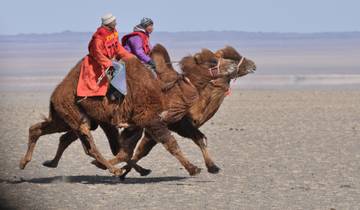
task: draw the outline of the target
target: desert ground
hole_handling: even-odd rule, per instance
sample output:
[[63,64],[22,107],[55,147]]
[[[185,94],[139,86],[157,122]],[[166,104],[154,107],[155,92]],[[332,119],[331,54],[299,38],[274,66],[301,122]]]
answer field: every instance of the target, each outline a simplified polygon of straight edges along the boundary
[[[132,171],[124,182],[106,172],[98,169],[90,164],[91,158],[85,155],[79,141],[68,147],[57,169],[50,169],[42,166],[42,162],[54,156],[60,134],[40,137],[33,158],[25,170],[19,170],[18,165],[21,156],[25,153],[29,126],[41,120],[41,114],[47,115],[49,92],[1,91],[0,116],[0,204],[2,208],[27,209],[339,209],[360,209],[360,90],[355,88],[350,90],[333,89],[311,90],[234,90],[231,96],[228,96],[217,114],[201,129],[207,135],[210,151],[217,164],[222,169],[219,174],[210,174],[206,171],[200,151],[191,141],[176,136],[182,149],[190,160],[204,169],[198,176],[190,177],[177,161],[159,144],[140,164],[153,170],[148,177],[141,177]],[[103,133],[98,129],[94,134],[98,147],[108,158],[112,156]]]

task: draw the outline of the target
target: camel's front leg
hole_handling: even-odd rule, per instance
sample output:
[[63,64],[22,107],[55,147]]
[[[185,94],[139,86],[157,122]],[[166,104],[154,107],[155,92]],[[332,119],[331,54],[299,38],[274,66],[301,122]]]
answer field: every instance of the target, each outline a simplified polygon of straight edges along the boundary
[[210,156],[209,152],[207,148],[207,141],[206,137],[202,138],[192,138],[193,142],[199,147],[203,155],[204,160],[209,173],[211,173],[215,174],[219,172],[220,170],[220,169],[213,161]]
[[[136,163],[141,159],[149,154],[149,153],[152,149],[157,143],[146,131],[144,136],[140,141],[135,151],[135,153],[131,159],[128,163],[128,164],[121,168],[125,170],[125,171],[121,178],[124,179],[126,175],[132,170],[131,163],[133,167],[134,166],[138,166]],[[137,171],[139,172],[141,176],[145,176],[151,173],[151,170],[149,169],[143,169],[141,172]],[[135,167],[133,168],[136,169]]]
[[190,175],[195,175],[200,173],[201,169],[194,165],[185,157],[177,143],[176,139],[172,136],[165,123],[155,120],[148,126],[146,128],[149,133],[149,135],[153,137],[158,143],[162,143],[166,150],[170,153],[183,165]]
[[[108,160],[111,165],[115,165],[121,162],[125,162],[133,167],[141,176],[145,176],[149,174],[152,170],[145,169],[138,165],[134,161],[130,160],[133,155],[137,142],[142,138],[143,129],[135,127],[136,128],[128,128],[122,131],[120,136],[118,132],[111,131],[114,129],[117,131],[117,127],[113,127],[110,129],[104,129],[102,125],[102,127],[110,143],[115,141],[118,142],[118,146],[119,150],[117,151],[117,155],[112,159]],[[95,160],[91,163],[99,168],[105,170],[106,167]],[[127,171],[126,175],[130,171],[131,167],[127,166],[122,168]]]
[[77,131],[77,134],[81,141],[86,154],[92,157],[97,161],[106,167],[110,172],[111,173],[117,176],[123,175],[123,171],[120,169],[115,167],[108,162],[98,150],[96,146],[92,136],[90,132],[90,130],[87,124],[82,124],[80,127],[79,131]]

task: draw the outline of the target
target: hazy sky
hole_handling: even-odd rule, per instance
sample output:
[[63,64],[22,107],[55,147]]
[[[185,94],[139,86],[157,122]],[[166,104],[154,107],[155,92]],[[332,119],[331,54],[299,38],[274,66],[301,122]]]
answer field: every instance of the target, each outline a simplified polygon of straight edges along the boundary
[[360,31],[360,0],[354,0],[238,0],[180,0],[174,1],[164,0],[45,0],[1,0],[0,15],[0,34],[35,33],[43,33],[60,32],[65,30],[78,31],[94,31],[100,23],[100,16],[111,11],[118,19],[118,30],[123,31],[128,31],[144,16],[154,18],[156,30],[161,31],[193,31],[216,30],[229,30],[275,32],[314,32],[337,31]]

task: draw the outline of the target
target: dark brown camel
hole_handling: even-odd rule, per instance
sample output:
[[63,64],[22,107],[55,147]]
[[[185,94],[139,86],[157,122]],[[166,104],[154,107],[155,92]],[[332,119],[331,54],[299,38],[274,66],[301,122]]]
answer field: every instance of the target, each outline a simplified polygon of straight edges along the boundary
[[[90,129],[95,129],[97,124],[101,126],[107,135],[113,141],[110,145],[116,148],[116,143],[121,146],[121,142],[117,142],[120,138],[113,138],[117,133],[115,126],[121,122],[127,121],[135,126],[125,131],[130,133],[132,129],[136,130],[129,135],[121,135],[126,139],[132,139],[135,133],[140,136],[138,129],[145,128],[148,135],[157,142],[161,142],[168,151],[179,160],[182,165],[186,168],[190,175],[195,175],[201,170],[189,162],[182,153],[175,139],[170,133],[163,120],[159,115],[164,109],[164,98],[160,87],[160,83],[152,79],[151,73],[136,59],[130,59],[126,61],[128,90],[129,93],[121,104],[109,101],[106,97],[90,97],[83,100],[77,106],[75,102],[77,100],[75,92],[79,75],[80,62],[75,66],[61,83],[57,87],[51,96],[49,117],[42,122],[31,126],[29,130],[29,140],[28,149],[25,155],[20,162],[20,168],[24,168],[31,159],[34,148],[37,141],[40,136],[57,132],[67,132],[60,139],[59,148],[55,160],[59,159],[64,150],[74,141],[79,137],[86,153],[95,158],[96,161],[107,168],[112,173],[116,175],[121,175],[122,171],[111,164],[98,152],[93,139],[90,133]],[[44,165],[55,166],[54,162],[46,162]],[[226,68],[229,64],[225,62],[220,68]]]
[[[168,126],[171,130],[176,132],[183,137],[190,138],[200,147],[207,167],[210,173],[217,173],[219,169],[212,160],[207,149],[206,138],[204,134],[200,132],[198,128],[211,118],[216,112],[220,106],[229,88],[230,79],[231,80],[254,71],[256,67],[254,62],[248,59],[243,58],[233,47],[227,47],[214,53],[208,50],[204,50],[199,54],[197,54],[193,57],[187,57],[182,60],[181,64],[184,75],[190,78],[191,84],[195,85],[199,95],[196,100],[192,102],[189,111],[186,116],[175,122],[169,123]],[[161,81],[167,82],[178,75],[172,67],[169,56],[165,48],[158,45],[154,47],[152,55],[158,66]],[[145,131],[145,135],[141,141],[132,160],[136,162],[148,154],[156,143]],[[218,58],[230,59],[236,63],[235,69],[222,69],[218,72],[209,72],[208,68],[203,68],[202,64],[209,63],[218,64]],[[121,157],[117,156],[109,162],[115,164],[124,161]],[[186,79],[176,81],[185,83]],[[173,100],[170,96],[169,101]]]

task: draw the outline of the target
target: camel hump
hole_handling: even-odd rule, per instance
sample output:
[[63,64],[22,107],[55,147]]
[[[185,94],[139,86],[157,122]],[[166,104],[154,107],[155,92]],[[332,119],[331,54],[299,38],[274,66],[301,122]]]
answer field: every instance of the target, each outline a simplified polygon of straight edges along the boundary
[[156,44],[153,48],[150,55],[151,57],[155,62],[158,75],[161,81],[165,82],[165,83],[177,80],[178,76],[178,74],[174,68],[173,68],[169,54],[167,50],[164,46],[160,44]]
[[[153,59],[157,58],[158,62],[166,64],[167,67],[169,68],[173,68],[171,62],[171,60],[169,54],[167,50],[164,46],[160,44],[156,44],[153,48],[150,55]],[[162,59],[159,59],[160,58]]]

